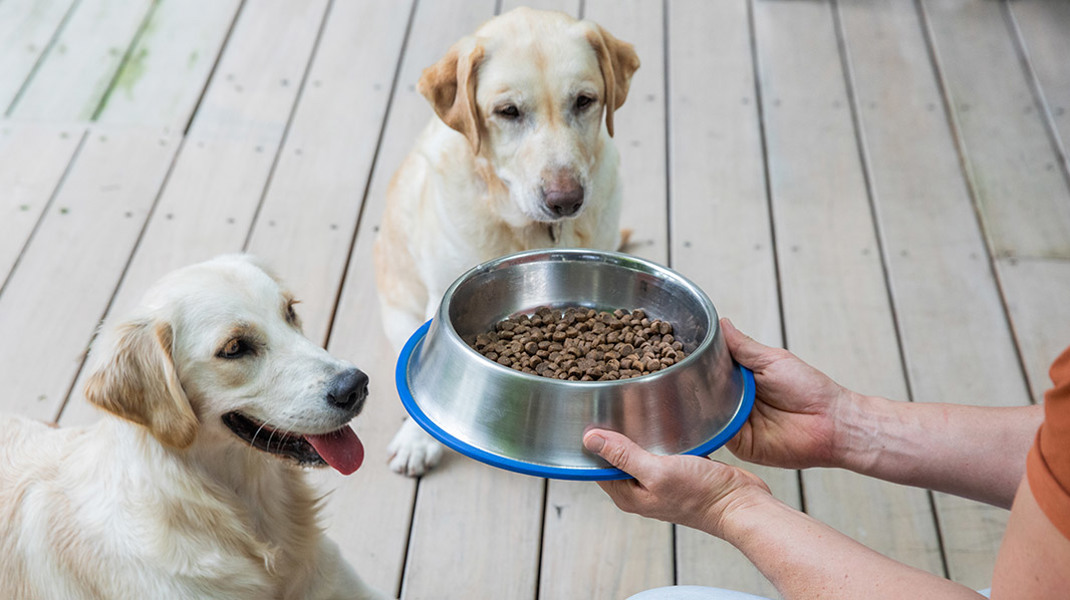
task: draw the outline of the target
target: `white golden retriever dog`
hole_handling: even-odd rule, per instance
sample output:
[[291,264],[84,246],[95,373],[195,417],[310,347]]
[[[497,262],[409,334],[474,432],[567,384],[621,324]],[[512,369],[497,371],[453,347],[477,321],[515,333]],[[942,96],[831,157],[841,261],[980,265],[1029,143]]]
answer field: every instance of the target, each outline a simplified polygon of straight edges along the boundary
[[361,465],[364,449],[348,423],[361,409],[367,394],[367,377],[351,364],[333,357],[302,335],[292,296],[251,258],[233,254],[175,271],[156,284],[130,319],[105,333],[94,347],[85,396],[105,413],[101,420],[86,428],[55,428],[17,416],[0,419],[0,598],[93,599],[233,598],[244,599],[383,598],[362,582],[319,528],[316,516],[321,497],[306,483],[302,467],[331,466],[348,475]]
[[[452,46],[444,58],[424,71],[417,85],[436,113],[392,179],[375,249],[376,278],[385,331],[398,352],[409,336],[433,315],[444,292],[460,274],[479,263],[517,251],[548,247],[583,247],[611,250],[621,247],[619,157],[612,140],[614,111],[622,107],[639,60],[631,45],[620,41],[595,23],[576,20],[566,14],[520,8],[493,19]],[[417,476],[438,462],[443,448],[409,419],[390,444],[392,470]]]

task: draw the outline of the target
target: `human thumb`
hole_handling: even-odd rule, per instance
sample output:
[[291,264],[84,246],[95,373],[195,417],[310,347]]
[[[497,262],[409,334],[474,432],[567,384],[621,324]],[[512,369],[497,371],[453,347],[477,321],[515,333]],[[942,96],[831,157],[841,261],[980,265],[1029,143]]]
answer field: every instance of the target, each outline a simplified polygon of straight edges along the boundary
[[733,358],[740,364],[751,369],[758,367],[762,357],[770,348],[760,343],[738,330],[728,318],[721,318],[720,322],[726,343]]
[[583,440],[584,446],[587,450],[599,455],[613,466],[639,479],[651,470],[656,457],[622,434],[608,430],[592,429],[585,434]]

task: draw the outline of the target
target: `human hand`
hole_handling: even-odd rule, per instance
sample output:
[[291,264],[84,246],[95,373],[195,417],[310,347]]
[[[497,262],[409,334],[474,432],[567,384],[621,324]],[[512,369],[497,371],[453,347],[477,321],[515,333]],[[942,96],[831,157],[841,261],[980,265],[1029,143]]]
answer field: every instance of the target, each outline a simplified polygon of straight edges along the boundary
[[760,478],[744,470],[703,457],[686,455],[661,456],[650,453],[622,434],[612,431],[593,429],[584,434],[583,445],[635,479],[604,481],[597,482],[621,510],[643,516],[684,525],[724,538],[726,526],[734,512],[772,499],[769,488]]
[[740,459],[760,464],[788,468],[797,468],[843,466],[847,440],[847,416],[857,409],[861,396],[841,386],[788,351],[763,345],[737,330],[727,318],[720,320],[729,350],[737,362],[753,371],[756,388],[755,404],[751,414],[737,435],[727,442],[726,447]]

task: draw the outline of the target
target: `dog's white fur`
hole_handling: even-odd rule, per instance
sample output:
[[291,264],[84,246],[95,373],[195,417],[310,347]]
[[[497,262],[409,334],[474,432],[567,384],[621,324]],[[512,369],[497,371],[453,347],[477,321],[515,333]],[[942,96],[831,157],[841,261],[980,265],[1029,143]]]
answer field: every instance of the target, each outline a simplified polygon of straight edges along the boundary
[[[622,105],[639,61],[631,45],[618,40],[595,23],[576,20],[566,14],[520,8],[488,21],[473,34],[458,41],[440,61],[423,72],[418,88],[437,112],[392,180],[375,250],[376,277],[385,331],[396,351],[435,310],[446,289],[464,271],[484,261],[513,252],[544,247],[584,247],[611,250],[621,247],[619,157],[612,141],[614,111]],[[390,443],[393,470],[417,476],[438,462],[442,448],[409,420]]]
[[[360,407],[344,410],[324,401],[325,390],[339,373],[356,370],[302,336],[290,296],[273,277],[245,255],[229,255],[176,271],[154,286],[130,320],[107,332],[94,347],[86,397],[106,413],[97,423],[86,428],[55,428],[17,416],[0,419],[0,598],[382,598],[358,578],[316,522],[320,500],[295,462],[252,448],[222,423],[221,415],[238,410],[278,430],[310,434],[325,433],[345,426]],[[220,357],[220,351],[235,339],[249,344],[250,353],[238,359]]]

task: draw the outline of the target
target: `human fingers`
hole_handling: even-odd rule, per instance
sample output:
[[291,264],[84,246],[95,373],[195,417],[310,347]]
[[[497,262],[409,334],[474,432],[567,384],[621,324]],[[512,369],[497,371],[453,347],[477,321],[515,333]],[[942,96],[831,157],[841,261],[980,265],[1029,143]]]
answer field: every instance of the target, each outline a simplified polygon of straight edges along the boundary
[[621,510],[646,517],[681,524],[719,536],[725,515],[740,506],[747,506],[755,496],[769,495],[769,489],[761,479],[741,469],[700,456],[661,456],[650,454],[624,436],[613,432],[592,431],[584,438],[585,446],[623,470],[630,469],[635,479],[601,481],[597,483]]

